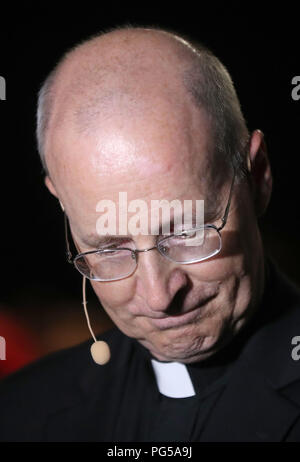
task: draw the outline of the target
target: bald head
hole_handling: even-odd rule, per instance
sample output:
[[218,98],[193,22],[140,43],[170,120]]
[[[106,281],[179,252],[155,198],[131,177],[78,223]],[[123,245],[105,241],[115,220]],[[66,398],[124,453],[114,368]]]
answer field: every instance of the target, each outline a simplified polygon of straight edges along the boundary
[[[93,133],[102,121],[118,118],[126,118],[140,117],[147,114],[157,114],[159,105],[169,106],[170,114],[182,110],[182,104],[188,100],[192,105],[192,99],[183,84],[184,71],[188,69],[192,51],[178,40],[163,32],[143,29],[116,31],[93,39],[76,48],[65,57],[57,73],[53,88],[53,98],[51,111],[48,123],[49,136],[58,129],[63,129],[66,124],[70,124],[78,133],[83,134]],[[44,150],[47,152],[47,142]]]
[[[37,134],[40,154],[45,168],[49,171],[50,159],[49,141],[57,130],[62,131],[67,124],[80,134],[87,135],[93,133],[102,122],[119,118],[119,121],[144,116],[159,117],[159,108],[162,107],[172,115],[181,113],[188,104],[205,111],[211,123],[211,132],[214,142],[213,153],[243,170],[244,160],[243,147],[246,143],[248,134],[230,76],[222,64],[205,47],[198,45],[198,49],[177,35],[159,29],[131,28],[121,28],[92,38],[80,44],[64,55],[41,89],[39,99]],[[181,125],[183,131],[188,127]]]
[[[149,200],[159,197],[166,198],[175,188],[179,172],[188,172],[181,186],[179,195],[184,195],[188,188],[188,183],[195,171],[203,181],[201,170],[207,172],[206,185],[211,180],[213,169],[206,166],[213,163],[213,142],[210,118],[208,113],[196,105],[191,93],[184,86],[184,72],[188,69],[191,50],[178,40],[162,32],[139,29],[126,31],[117,31],[94,39],[75,49],[66,57],[57,73],[53,88],[53,99],[45,146],[47,165],[58,196],[62,198],[66,207],[74,222],[83,222],[78,216],[75,221],[78,203],[82,202],[80,209],[95,210],[95,197],[111,199],[116,203],[119,191],[126,190],[130,199],[147,196]],[[167,193],[161,185],[169,175],[171,185]],[[216,176],[221,180],[223,169],[217,169]],[[161,178],[161,184],[155,183],[154,178]],[[130,189],[133,178],[135,187]]]

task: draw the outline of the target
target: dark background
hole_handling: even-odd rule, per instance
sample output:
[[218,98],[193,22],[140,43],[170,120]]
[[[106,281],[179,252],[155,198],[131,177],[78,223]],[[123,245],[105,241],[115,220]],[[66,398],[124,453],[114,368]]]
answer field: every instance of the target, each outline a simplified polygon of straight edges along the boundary
[[[7,101],[0,101],[1,203],[1,296],[2,311],[36,334],[40,354],[77,342],[89,336],[84,320],[81,303],[81,277],[65,260],[63,216],[58,203],[45,188],[42,170],[37,151],[35,136],[35,113],[38,88],[64,51],[90,35],[114,26],[125,24],[165,27],[203,42],[218,56],[228,69],[234,81],[250,131],[259,128],[265,133],[274,179],[273,195],[268,211],[261,220],[261,228],[266,249],[293,280],[300,285],[299,262],[300,258],[299,233],[300,218],[299,205],[299,144],[300,101],[293,101],[291,96],[293,76],[300,75],[299,40],[297,36],[299,12],[292,6],[264,9],[261,4],[249,3],[239,7],[208,5],[194,2],[181,2],[180,7],[168,2],[129,4],[114,2],[111,8],[108,2],[52,3],[46,6],[26,2],[26,6],[7,4],[2,7],[0,42],[0,75],[5,77],[7,85]],[[109,322],[100,311],[91,289],[88,295],[97,331],[108,326]]]

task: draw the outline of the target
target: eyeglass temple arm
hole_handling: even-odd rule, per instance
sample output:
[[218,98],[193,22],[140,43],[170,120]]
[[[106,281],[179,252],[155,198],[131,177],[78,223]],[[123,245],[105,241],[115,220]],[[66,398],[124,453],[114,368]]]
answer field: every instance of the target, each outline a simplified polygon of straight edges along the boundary
[[67,260],[69,263],[73,263],[72,260],[72,254],[70,250],[70,248],[68,236],[68,220],[66,215],[64,212],[64,219],[65,233],[66,251]]
[[234,169],[234,173],[230,189],[230,191],[228,200],[224,215],[221,219],[222,223],[222,225],[216,229],[219,231],[223,229],[223,228],[226,224],[229,212],[231,201],[233,190],[234,183],[236,174],[236,169]]

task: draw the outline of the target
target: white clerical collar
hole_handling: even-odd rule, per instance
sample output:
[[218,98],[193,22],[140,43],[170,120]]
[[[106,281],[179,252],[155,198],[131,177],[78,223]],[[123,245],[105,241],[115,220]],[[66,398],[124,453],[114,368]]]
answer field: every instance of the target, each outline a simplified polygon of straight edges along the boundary
[[154,371],[158,388],[160,393],[168,397],[175,398],[182,398],[194,396],[196,393],[193,385],[186,365],[178,362],[161,362],[151,358],[151,361]]

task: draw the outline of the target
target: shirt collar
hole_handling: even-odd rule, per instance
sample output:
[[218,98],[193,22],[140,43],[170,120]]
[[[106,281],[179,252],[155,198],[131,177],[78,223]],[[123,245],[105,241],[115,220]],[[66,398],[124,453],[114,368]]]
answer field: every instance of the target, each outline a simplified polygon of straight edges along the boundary
[[185,398],[193,396],[196,394],[191,378],[186,365],[178,362],[162,362],[151,358],[151,361],[157,384],[160,393],[168,397],[175,398]]

